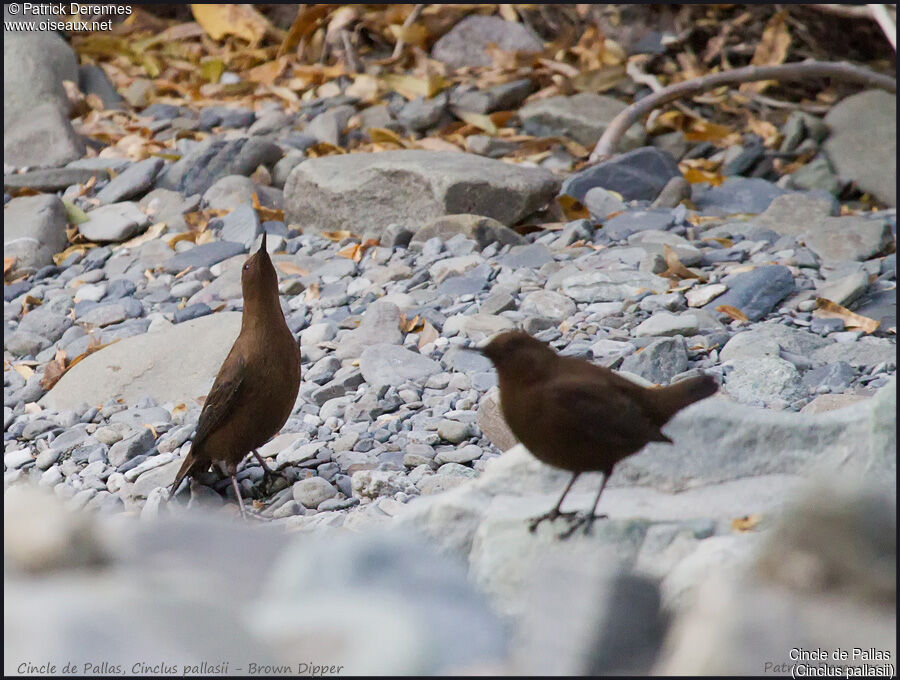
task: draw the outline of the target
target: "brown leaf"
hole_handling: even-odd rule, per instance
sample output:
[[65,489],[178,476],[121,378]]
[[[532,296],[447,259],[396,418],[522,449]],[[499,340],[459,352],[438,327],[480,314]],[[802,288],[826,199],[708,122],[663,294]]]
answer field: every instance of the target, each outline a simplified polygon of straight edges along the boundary
[[305,301],[309,302],[320,298],[320,286],[316,283],[312,283],[306,288],[305,293]]
[[284,273],[289,275],[308,276],[310,271],[290,261],[278,261],[273,264]]
[[312,4],[310,5],[301,5],[293,22],[278,50],[277,56],[279,57],[293,52],[299,44],[301,39],[310,35],[315,31],[321,21],[334,6],[325,4]]
[[[767,24],[762,36],[755,50],[750,65],[778,65],[783,63],[786,59],[791,42],[791,37],[786,24],[787,11],[783,10],[773,15]],[[776,82],[772,80],[743,83],[738,90],[743,93],[760,93]]]
[[415,332],[419,326],[424,326],[425,321],[421,317],[417,315],[411,319],[407,319],[405,315],[401,315],[399,327],[402,332],[407,333]]
[[360,237],[356,234],[347,230],[337,230],[333,231],[326,231],[320,232],[320,235],[329,240],[336,242],[338,242],[348,238],[360,239]]
[[489,115],[483,114],[463,110],[457,107],[449,107],[455,116],[469,125],[471,125],[485,132],[489,135],[496,135],[498,131],[497,127]]
[[414,144],[410,141],[405,139],[395,132],[385,128],[374,127],[365,130],[372,142],[379,143],[391,143],[396,144],[403,148],[411,148]]
[[817,297],[816,300],[818,307],[813,313],[813,317],[824,318],[835,318],[842,319],[846,328],[851,329],[857,328],[864,331],[866,334],[870,334],[879,328],[881,321],[857,314],[842,306],[826,298]]
[[387,74],[381,77],[381,82],[388,88],[395,91],[410,100],[420,97],[430,98],[439,93],[452,83],[438,74],[431,74],[425,77],[399,74]]
[[253,207],[257,212],[261,222],[270,221],[275,221],[284,222],[284,214],[283,210],[272,209],[260,205],[259,199],[257,193],[253,191],[252,196]]
[[213,40],[220,40],[227,35],[232,35],[243,39],[252,44],[259,44],[269,27],[269,21],[250,4],[190,4],[191,10],[197,22]]
[[735,307],[730,305],[718,305],[715,309],[715,311],[722,313],[739,322],[748,322],[749,320],[747,316],[742,311]]
[[64,350],[58,349],[53,359],[46,366],[42,377],[40,383],[46,390],[50,390],[58,381],[66,371],[66,354]]
[[738,518],[732,520],[731,524],[733,531],[744,532],[751,531],[758,525],[762,518],[761,514],[752,514]]
[[584,205],[576,199],[566,194],[562,194],[557,197],[557,202],[568,220],[571,221],[579,219],[590,219],[590,214]]
[[4,277],[13,269],[18,259],[14,256],[4,256],[3,261],[3,265]]
[[580,92],[587,92],[600,93],[605,92],[617,86],[624,78],[626,74],[625,66],[620,64],[618,65],[607,66],[578,73],[571,81],[573,88]]
[[684,266],[679,259],[675,250],[667,244],[663,245],[664,256],[667,266],[667,270],[661,273],[660,276],[675,279],[697,279],[701,282],[706,282],[707,280],[704,276]]
[[17,373],[27,380],[33,375],[34,371],[30,366],[23,364],[16,364],[11,367],[17,372]]

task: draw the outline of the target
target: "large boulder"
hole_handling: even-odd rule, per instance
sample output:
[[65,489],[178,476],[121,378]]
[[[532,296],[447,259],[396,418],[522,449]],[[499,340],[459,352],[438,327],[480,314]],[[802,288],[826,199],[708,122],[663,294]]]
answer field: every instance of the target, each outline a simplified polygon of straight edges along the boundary
[[63,79],[78,83],[77,59],[74,52],[58,34],[49,32],[31,32],[5,31],[3,40],[4,44],[4,163],[13,166],[58,166],[81,157],[85,152],[84,142],[75,132],[67,118],[71,107],[62,83]]
[[831,129],[829,137],[824,144],[826,154],[842,180],[852,181],[863,191],[869,193],[888,206],[896,206],[896,95],[880,90],[869,90],[849,97],[838,104],[826,115],[825,121]]
[[432,49],[432,57],[454,68],[466,66],[489,66],[494,63],[487,48],[492,44],[504,51],[539,52],[544,48],[543,42],[534,31],[520,23],[506,21],[499,17],[475,15],[470,15],[458,23],[435,43]]
[[28,273],[46,265],[52,264],[52,256],[65,248],[67,244],[65,229],[68,221],[65,208],[61,200],[55,195],[40,195],[15,198],[9,201],[4,208],[4,256],[17,258],[13,269],[13,273]]
[[43,407],[59,410],[70,408],[82,403],[98,405],[110,399],[121,399],[127,404],[134,404],[148,396],[160,403],[187,401],[205,396],[240,329],[241,314],[236,312],[221,312],[128,338],[112,344],[89,356],[69,370],[41,400]]
[[393,222],[414,225],[448,214],[477,214],[493,218],[506,225],[512,225],[547,204],[556,193],[558,182],[548,170],[524,168],[471,154],[407,150],[377,153],[337,155],[308,160],[298,165],[291,173],[285,185],[286,221],[308,231],[346,229],[353,231],[368,230],[379,233]]

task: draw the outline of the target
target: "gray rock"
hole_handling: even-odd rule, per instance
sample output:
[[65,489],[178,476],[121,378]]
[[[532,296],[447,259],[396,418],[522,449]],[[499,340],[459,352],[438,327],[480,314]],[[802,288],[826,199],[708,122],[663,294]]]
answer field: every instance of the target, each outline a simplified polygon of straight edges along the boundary
[[108,178],[108,173],[106,169],[77,168],[70,165],[63,168],[53,168],[33,170],[22,173],[4,175],[4,188],[8,190],[13,189],[29,188],[42,192],[54,192],[64,190],[75,184],[85,184],[93,178],[104,180]]
[[785,404],[805,396],[805,390],[800,387],[800,376],[794,365],[778,357],[757,357],[752,359],[738,359],[732,361],[732,370],[726,374],[725,387],[728,394],[737,401],[744,404],[769,406],[775,403]]
[[188,227],[183,217],[184,214],[198,209],[200,204],[200,196],[196,194],[186,198],[178,192],[162,189],[154,189],[140,200],[139,205],[153,222],[166,222],[167,230],[171,232],[187,231]]
[[675,208],[684,200],[689,200],[692,195],[692,189],[690,183],[681,176],[671,178],[650,206],[656,208]]
[[845,361],[854,367],[869,366],[875,366],[883,362],[896,367],[896,344],[889,339],[867,336],[859,338],[856,342],[840,343],[830,343],[814,351],[810,356],[811,360],[815,362],[828,363],[839,361]]
[[120,242],[128,239],[150,224],[150,219],[139,209],[137,204],[132,202],[121,202],[104,205],[87,212],[88,220],[77,225],[79,232],[87,239],[93,241],[105,241]]
[[[471,426],[467,423],[447,419],[443,419],[438,424],[437,432],[442,439],[451,443],[458,444],[468,439],[472,434]],[[451,459],[447,459],[439,462],[447,462]],[[465,462],[463,461],[452,461],[455,462]]]
[[344,336],[335,351],[335,356],[339,359],[357,359],[367,347],[381,343],[387,343],[398,345],[402,342],[402,334],[399,328],[400,320],[400,309],[392,303],[384,301],[376,301],[367,308],[359,327]]
[[497,111],[516,109],[522,102],[534,89],[534,85],[531,80],[527,78],[504,83],[482,90],[475,90],[466,92],[453,98],[452,103],[462,110],[485,114]]
[[15,166],[58,166],[84,156],[84,142],[74,131],[68,119],[70,105],[62,81],[78,82],[77,59],[74,52],[58,34],[50,32],[26,31],[6,31],[4,38],[4,163]]
[[306,230],[355,228],[362,210],[367,214],[367,228],[377,233],[392,223],[410,223],[449,214],[478,214],[488,216],[506,224],[513,224],[546,204],[556,191],[557,182],[548,171],[516,167],[497,161],[463,153],[452,154],[414,150],[403,150],[361,155],[338,155],[312,159],[297,166],[291,174],[285,187],[286,220]]
[[598,187],[617,192],[626,200],[654,200],[671,178],[681,176],[676,162],[669,154],[654,147],[641,147],[599,163],[570,176],[563,182],[560,192],[583,202],[588,191],[593,188]]
[[301,151],[294,149],[290,149],[274,166],[272,172],[272,186],[279,188],[283,188],[291,171],[298,165],[306,159],[306,155]]
[[53,343],[44,336],[38,334],[20,330],[6,333],[4,337],[4,348],[9,351],[12,355],[21,357],[26,356],[34,357]]
[[39,268],[53,263],[52,255],[63,250],[67,244],[65,229],[68,221],[65,208],[60,199],[52,195],[42,195],[13,198],[4,206],[4,256],[17,258],[11,273],[30,273]]
[[448,99],[446,93],[441,93],[427,99],[419,97],[406,103],[397,113],[397,120],[409,129],[419,131],[426,130],[436,125],[441,119],[447,107]]
[[250,205],[241,205],[224,217],[221,230],[222,241],[239,243],[245,248],[249,248],[263,231],[256,210]]
[[294,483],[292,490],[293,499],[308,508],[316,508],[324,501],[334,497],[337,493],[336,489],[325,480],[320,477],[311,477]]
[[622,240],[638,232],[648,230],[661,231],[666,229],[673,224],[673,218],[670,211],[631,211],[620,214],[605,222],[604,227],[604,233],[614,240]]
[[105,72],[100,66],[93,64],[81,64],[78,70],[78,81],[79,89],[86,95],[94,94],[100,97],[105,109],[125,109],[125,101],[116,89]]
[[810,392],[815,393],[821,387],[830,392],[840,393],[847,389],[856,375],[856,371],[847,362],[840,361],[824,365],[809,371],[803,376],[802,385]]
[[434,43],[431,54],[433,58],[446,64],[452,68],[468,66],[490,66],[493,62],[487,50],[488,45],[494,44],[500,49],[506,51],[531,52],[540,52],[544,46],[543,41],[531,29],[520,23],[508,22],[499,17],[476,15],[470,15],[461,21]]
[[570,298],[555,292],[543,290],[530,292],[522,301],[520,309],[523,313],[534,314],[561,322],[576,312],[576,305]]
[[513,246],[507,254],[500,259],[500,265],[515,269],[522,268],[537,269],[546,264],[553,261],[553,257],[547,247],[541,243],[535,243],[519,246]]
[[893,243],[893,234],[886,220],[857,216],[831,217],[820,219],[805,237],[806,246],[823,260],[866,260],[880,254]]
[[[582,92],[574,95],[549,97],[537,100],[525,105],[519,112],[519,117],[527,133],[539,136],[566,135],[583,146],[590,147],[594,145],[614,118],[626,108],[626,104],[612,97],[586,92]],[[623,150],[630,150],[642,145],[645,135],[643,127],[635,123],[624,135],[622,141]]]
[[270,167],[282,157],[282,151],[275,143],[257,137],[228,140],[216,139],[203,143],[166,169],[157,180],[157,187],[178,191],[185,195],[203,194],[220,178],[231,175],[239,175],[250,176],[259,165]]
[[869,277],[868,272],[864,271],[858,271],[845,277],[830,280],[817,289],[817,296],[826,298],[838,304],[846,307],[857,299],[865,292],[869,285]]
[[384,344],[377,344],[367,347],[362,353],[359,366],[364,379],[372,389],[378,389],[383,386],[396,386],[408,381],[423,380],[429,376],[442,371],[439,363],[425,356],[396,345]]
[[644,289],[657,293],[665,293],[668,289],[668,281],[661,277],[641,272],[618,270],[600,271],[590,270],[565,276],[556,286],[563,293],[577,302],[607,302],[624,300]]
[[643,351],[631,354],[625,357],[621,365],[621,370],[640,376],[656,384],[665,385],[669,383],[674,376],[686,370],[688,366],[688,359],[684,339],[679,336],[672,338],[663,338],[655,341],[645,347]]
[[737,333],[731,337],[721,350],[719,358],[723,361],[761,357],[779,357],[782,349],[796,355],[811,357],[816,350],[834,344],[830,341],[806,330],[790,328],[779,323],[765,323],[748,330]]
[[78,317],[78,322],[90,326],[102,327],[120,323],[127,318],[127,311],[124,304],[117,302],[111,302],[111,303],[100,305],[93,308]]
[[149,333],[129,337],[90,355],[69,370],[41,400],[43,406],[58,410],[75,407],[82,403],[102,403],[111,398],[120,399],[127,404],[135,404],[145,397],[152,397],[157,403],[184,402],[206,395],[221,364],[239,332],[241,315],[233,312],[220,312]]
[[150,158],[130,165],[124,172],[118,175],[95,195],[102,205],[114,203],[131,198],[150,189],[156,176],[165,164],[161,158]]
[[227,241],[217,241],[194,247],[176,254],[165,262],[164,267],[165,271],[173,274],[178,273],[189,267],[196,269],[203,267],[209,267],[217,263],[228,259],[245,251],[245,247],[241,244]]
[[584,206],[588,209],[590,215],[598,221],[605,221],[609,214],[625,211],[626,206],[621,200],[602,187],[597,186],[588,190],[583,199]]
[[58,313],[49,308],[39,307],[32,310],[23,316],[19,324],[19,331],[38,334],[47,338],[52,342],[59,340],[65,331],[72,326],[72,320],[69,316]]
[[774,199],[786,192],[777,186],[763,179],[755,178],[729,177],[721,185],[699,190],[695,189],[693,199],[698,211],[706,215],[755,214],[764,212],[770,205]]
[[830,130],[830,134],[824,145],[825,151],[842,179],[854,182],[861,190],[869,193],[888,206],[896,206],[896,96],[880,90],[868,90],[846,98],[831,109],[824,119]]
[[831,164],[825,154],[821,154],[790,174],[789,184],[793,188],[808,191],[818,190],[828,192],[835,196],[839,195],[845,184],[835,173]]
[[348,105],[342,105],[331,108],[315,117],[304,129],[304,133],[321,142],[325,142],[337,146],[341,144],[343,133],[350,119],[356,112],[355,107]]
[[252,206],[252,194],[257,191],[254,183],[248,177],[240,175],[228,175],[217,180],[203,195],[203,202],[207,207],[218,210],[234,210],[242,206]]
[[752,224],[764,229],[769,229],[781,235],[798,236],[803,236],[813,231],[820,220],[835,214],[835,202],[824,197],[801,193],[788,193],[774,198],[764,212],[753,219]]
[[436,237],[446,241],[459,234],[476,241],[479,248],[483,249],[492,243],[516,245],[523,244],[524,240],[522,236],[492,218],[479,215],[458,214],[441,216],[425,224],[411,238],[410,243],[424,243],[430,239]]
[[634,328],[632,332],[635,337],[656,336],[672,336],[676,335],[689,336],[696,334],[699,327],[699,321],[696,315],[690,313],[674,314],[664,311],[658,311]]
[[150,498],[151,493],[156,489],[167,489],[173,483],[183,461],[182,459],[177,458],[164,464],[156,466],[142,473],[135,481],[131,489],[131,493],[135,496],[141,498]]
[[290,128],[292,121],[292,117],[282,111],[276,110],[261,115],[248,129],[248,134],[253,135],[264,135],[279,131],[286,128]]
[[721,305],[729,305],[735,307],[745,314],[751,321],[759,320],[775,309],[778,303],[794,291],[795,287],[794,280],[788,268],[782,265],[771,265],[757,268],[751,271],[727,277],[722,281],[730,287],[727,291],[702,307],[711,311]]
[[148,428],[140,427],[135,433],[117,442],[111,446],[108,452],[108,459],[111,465],[118,467],[135,457],[148,452],[153,446],[155,442],[152,433]]

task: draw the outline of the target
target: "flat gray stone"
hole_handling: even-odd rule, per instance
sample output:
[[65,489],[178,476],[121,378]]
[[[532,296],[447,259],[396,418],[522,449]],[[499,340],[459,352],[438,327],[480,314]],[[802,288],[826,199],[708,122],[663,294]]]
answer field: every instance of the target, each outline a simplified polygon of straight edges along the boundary
[[805,236],[806,246],[823,260],[867,260],[883,252],[893,241],[893,234],[887,220],[855,216],[831,217],[821,219]]
[[896,95],[880,90],[869,90],[848,97],[833,107],[825,117],[825,122],[830,128],[830,134],[823,146],[838,175],[845,181],[852,181],[863,191],[874,195],[878,200],[891,207],[896,206]]
[[413,224],[449,214],[478,214],[493,218],[504,224],[514,224],[545,205],[554,196],[558,184],[552,174],[545,170],[519,167],[471,154],[405,150],[368,154],[335,155],[304,161],[293,170],[285,186],[286,220],[306,230],[358,229],[360,215],[366,214],[366,228],[378,234],[392,223]]
[[101,206],[92,210],[87,213],[89,220],[76,225],[79,231],[87,240],[106,242],[120,242],[128,239],[150,224],[150,220],[138,207],[136,203],[130,202],[121,202]]
[[722,281],[730,287],[727,291],[702,307],[712,312],[720,305],[730,305],[740,310],[752,321],[759,320],[768,314],[786,297],[795,290],[794,279],[788,268],[782,265],[770,265],[757,268],[751,271],[727,277]]
[[672,338],[662,338],[653,342],[641,351],[626,356],[620,365],[621,370],[640,376],[653,383],[666,386],[674,376],[688,369],[688,359],[684,340],[681,336]]
[[676,162],[668,153],[654,147],[641,147],[594,165],[569,176],[563,183],[560,192],[583,202],[588,191],[596,187],[617,192],[626,200],[654,200],[672,178],[682,176]]
[[359,357],[368,346],[382,343],[398,345],[402,342],[402,334],[399,327],[401,314],[399,309],[395,304],[385,301],[376,301],[367,307],[359,327],[346,334],[340,341],[334,355],[339,359],[354,359]]
[[442,370],[440,363],[423,355],[400,346],[388,344],[376,344],[368,347],[363,351],[360,360],[360,370],[365,380],[372,389],[378,389],[383,386],[396,386],[408,381],[420,381]]
[[190,403],[206,395],[240,328],[241,313],[221,312],[124,339],[90,355],[69,370],[41,400],[43,406],[57,410],[73,408],[82,403],[97,404],[120,398],[127,404],[136,404],[147,396],[159,403]]
[[52,255],[64,250],[68,243],[65,233],[68,220],[65,208],[61,200],[54,195],[41,195],[14,198],[4,206],[4,256],[18,258],[12,270],[15,273],[30,273],[43,266],[53,264]]
[[218,139],[205,142],[170,166],[159,176],[156,183],[157,187],[178,191],[187,196],[195,193],[204,194],[218,179],[231,175],[250,176],[260,164],[269,167],[276,163],[282,156],[281,148],[272,142],[259,137],[226,140]]
[[521,23],[508,22],[500,17],[476,15],[470,15],[457,23],[454,27],[435,42],[432,48],[431,57],[453,68],[468,66],[491,66],[493,62],[487,50],[488,44],[493,44],[503,51],[540,52],[544,47],[543,42],[535,32]]
[[218,241],[200,245],[178,253],[165,262],[164,268],[167,273],[178,273],[189,267],[196,269],[202,267],[207,267],[247,251],[244,245],[239,243],[227,241]]
[[409,243],[423,243],[431,238],[436,237],[446,241],[459,234],[476,241],[478,247],[482,249],[495,242],[501,245],[519,245],[525,242],[523,237],[494,219],[479,215],[459,214],[457,215],[444,215],[433,220],[418,229],[412,237]]
[[[611,122],[627,105],[623,102],[609,96],[586,92],[582,92],[575,95],[548,97],[526,104],[519,112],[519,117],[527,133],[540,136],[564,135],[589,148],[595,144]],[[634,124],[624,135],[621,142],[622,150],[630,150],[642,145],[645,137],[644,128],[639,124]]]
[[27,188],[42,192],[54,192],[64,190],[73,185],[86,183],[96,176],[97,181],[109,178],[106,169],[84,169],[71,167],[32,170],[24,173],[4,175],[4,189],[9,190]]
[[95,195],[101,204],[110,204],[134,197],[147,191],[152,187],[153,181],[164,165],[163,158],[149,158],[132,165],[113,179],[101,190]]

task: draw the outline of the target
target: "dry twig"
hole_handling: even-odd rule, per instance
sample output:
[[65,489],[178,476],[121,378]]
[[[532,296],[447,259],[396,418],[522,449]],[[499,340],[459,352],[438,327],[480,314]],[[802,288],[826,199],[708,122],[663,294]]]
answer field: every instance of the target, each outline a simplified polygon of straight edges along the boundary
[[391,61],[399,59],[405,46],[405,41],[404,39],[405,31],[417,21],[421,14],[425,6],[424,4],[416,4],[405,20],[402,26],[402,31],[396,43],[392,54]]
[[667,103],[726,85],[764,80],[795,81],[816,78],[828,78],[861,83],[896,93],[896,79],[844,62],[827,62],[807,61],[771,66],[749,66],[704,76],[672,85],[647,96],[631,105],[615,117],[598,141],[589,159],[589,163],[593,164],[609,158],[614,154],[618,142],[627,129],[645,115]]
[[869,4],[868,7],[874,20],[878,23],[896,53],[896,25],[887,10],[885,4]]

